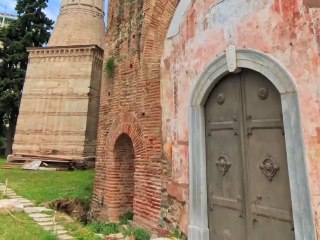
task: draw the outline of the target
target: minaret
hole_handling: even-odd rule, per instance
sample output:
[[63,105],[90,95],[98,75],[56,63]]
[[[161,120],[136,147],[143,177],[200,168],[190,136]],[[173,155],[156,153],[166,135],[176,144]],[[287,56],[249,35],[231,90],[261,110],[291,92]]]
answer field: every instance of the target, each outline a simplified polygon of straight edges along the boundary
[[9,166],[11,161],[23,163],[25,161],[40,160],[49,164],[53,162],[65,162],[67,166],[71,162],[77,164],[89,162],[95,158],[95,153],[99,107],[99,100],[103,61],[104,21],[104,0],[63,0],[60,13],[54,30],[49,42],[48,47],[28,49],[29,55],[29,61],[20,108],[13,148],[13,155],[9,157]]
[[104,31],[105,27],[104,22],[104,0],[63,0],[59,16],[57,20],[56,25],[49,42],[48,46],[59,46],[82,45],[95,44],[102,48],[104,40]]

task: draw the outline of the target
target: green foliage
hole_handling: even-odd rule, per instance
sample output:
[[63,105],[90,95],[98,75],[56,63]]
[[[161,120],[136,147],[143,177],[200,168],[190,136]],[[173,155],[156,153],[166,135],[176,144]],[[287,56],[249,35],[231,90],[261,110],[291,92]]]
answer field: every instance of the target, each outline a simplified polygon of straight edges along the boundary
[[151,236],[150,233],[145,230],[146,229],[140,228],[129,228],[124,230],[123,229],[123,233],[124,237],[132,236],[133,235],[135,240],[150,240]]
[[7,26],[1,29],[0,30],[0,41],[2,45],[0,49],[0,112],[5,121],[11,125],[15,126],[19,108],[28,60],[27,47],[40,47],[48,42],[53,23],[45,14],[43,11],[47,6],[48,0],[17,0],[16,10],[18,14],[18,18]]
[[58,237],[44,230],[39,226],[35,223],[31,225],[29,222],[33,221],[25,214],[21,213],[14,213],[14,216],[23,221],[28,222],[29,223],[24,223],[18,221],[8,214],[0,214],[0,240],[16,240],[20,239],[23,240],[27,239],[46,240],[58,240]]
[[105,64],[105,71],[108,77],[112,77],[114,76],[115,66],[115,59],[116,58],[113,57],[109,58]]
[[1,135],[0,138],[0,149],[4,147],[5,145],[5,137],[4,139]]
[[132,211],[127,211],[124,215],[120,217],[120,223],[121,225],[125,225],[128,224],[129,219],[130,220],[133,220],[133,215]]
[[88,226],[88,228],[92,231],[96,233],[98,233],[106,235],[115,234],[120,232],[120,228],[119,224],[115,223],[109,223],[97,222],[93,222],[95,223],[90,223]]
[[175,229],[170,235],[171,238],[182,239],[186,239],[184,235],[179,229]]
[[85,227],[82,223],[76,222],[73,220],[69,218],[66,218],[58,213],[57,220],[70,234],[70,235],[75,237],[75,239],[80,240],[101,240],[101,238],[95,235],[95,232],[90,229],[86,226]]

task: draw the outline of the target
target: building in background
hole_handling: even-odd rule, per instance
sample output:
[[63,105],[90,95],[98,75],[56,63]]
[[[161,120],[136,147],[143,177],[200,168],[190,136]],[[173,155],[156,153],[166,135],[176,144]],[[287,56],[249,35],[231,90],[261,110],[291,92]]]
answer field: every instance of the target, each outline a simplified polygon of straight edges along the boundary
[[4,12],[0,12],[0,28],[2,28],[6,26],[12,21],[16,20],[17,18],[17,16],[15,15],[9,14]]
[[104,1],[88,0],[63,0],[59,16],[47,47],[29,49],[29,62],[23,92],[13,148],[13,155],[9,156],[7,165],[22,163],[26,161],[39,160],[57,163],[83,163],[95,159],[95,154],[99,101],[100,84],[102,75],[103,50],[102,49],[105,29],[104,22]]

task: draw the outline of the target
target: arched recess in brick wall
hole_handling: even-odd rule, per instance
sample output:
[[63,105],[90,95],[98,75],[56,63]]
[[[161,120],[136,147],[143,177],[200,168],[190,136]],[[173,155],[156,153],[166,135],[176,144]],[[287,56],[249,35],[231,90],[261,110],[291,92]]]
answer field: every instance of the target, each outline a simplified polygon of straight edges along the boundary
[[[124,214],[128,210],[132,210],[134,214],[134,221],[139,222],[145,218],[145,207],[140,206],[147,206],[145,177],[147,174],[146,150],[143,141],[143,134],[138,120],[131,113],[125,112],[121,112],[113,123],[107,136],[106,141],[106,154],[105,158],[108,163],[106,170],[106,188],[104,194],[104,204],[108,207],[107,214],[109,221],[118,221],[120,216]],[[132,191],[130,195],[130,190]]]
[[135,183],[134,179],[135,167],[134,165],[135,161],[135,157],[133,144],[131,138],[126,134],[121,134],[117,139],[114,146],[113,153],[113,160],[109,167],[109,179],[110,181],[108,187],[109,187],[108,192],[112,193],[109,205],[109,209],[110,213],[109,217],[110,221],[116,221],[128,211],[133,212],[134,190]]

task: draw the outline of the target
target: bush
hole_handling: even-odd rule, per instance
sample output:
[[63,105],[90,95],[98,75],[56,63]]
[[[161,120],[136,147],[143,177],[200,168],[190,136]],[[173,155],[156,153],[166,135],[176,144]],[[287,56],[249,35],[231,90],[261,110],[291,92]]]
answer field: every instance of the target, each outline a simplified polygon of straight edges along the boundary
[[131,236],[133,235],[135,240],[150,240],[151,236],[149,232],[148,232],[142,228],[130,228],[123,231],[124,238],[125,237]]
[[186,239],[184,235],[179,229],[175,229],[169,236],[174,238],[181,239]]
[[115,223],[109,223],[96,222],[89,224],[88,227],[90,230],[96,233],[107,235],[120,233],[119,232],[119,225]]
[[115,66],[115,59],[116,58],[113,57],[109,58],[105,64],[105,71],[108,77],[112,77],[114,76]]
[[127,211],[127,213],[120,217],[120,223],[121,225],[125,225],[128,224],[129,219],[130,220],[133,220],[133,213],[131,211]]

